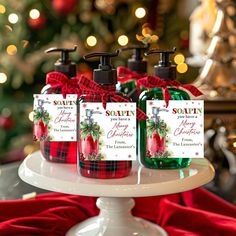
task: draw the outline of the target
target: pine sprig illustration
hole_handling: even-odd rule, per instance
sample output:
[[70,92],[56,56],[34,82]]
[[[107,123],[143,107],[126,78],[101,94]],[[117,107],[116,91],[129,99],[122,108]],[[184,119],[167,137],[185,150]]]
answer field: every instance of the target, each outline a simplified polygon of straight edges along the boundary
[[152,136],[155,130],[157,130],[160,136],[161,137],[165,137],[167,132],[167,128],[166,123],[162,120],[158,121],[160,122],[156,122],[154,121],[149,119],[148,121],[147,119],[147,133],[149,137],[153,137]]
[[80,124],[81,138],[84,139],[86,138],[89,132],[90,132],[91,135],[94,141],[98,140],[99,138],[103,133],[102,129],[101,128],[97,123],[87,124],[87,123],[82,121]]
[[37,124],[38,124],[41,119],[43,123],[45,125],[46,125],[50,122],[51,118],[50,120],[50,116],[48,112],[46,111],[40,111],[35,109],[34,111],[33,109],[34,115],[34,123]]

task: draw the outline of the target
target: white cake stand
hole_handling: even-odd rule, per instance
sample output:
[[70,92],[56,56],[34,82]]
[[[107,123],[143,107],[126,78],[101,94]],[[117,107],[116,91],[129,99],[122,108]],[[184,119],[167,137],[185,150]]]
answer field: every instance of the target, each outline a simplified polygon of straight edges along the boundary
[[193,189],[203,185],[213,179],[214,175],[214,170],[211,164],[205,159],[194,159],[189,167],[178,170],[153,170],[141,167],[134,163],[132,170],[131,175],[125,178],[119,179],[102,180],[86,178],[81,176],[77,173],[76,165],[60,164],[48,162],[41,157],[40,152],[35,152],[27,157],[20,166],[19,171],[19,175],[22,180],[34,186],[53,191],[77,195],[94,196],[98,196],[97,205],[100,209],[100,214],[96,217],[91,218],[74,226],[67,232],[66,236],[146,236],[167,236],[167,234],[161,227],[140,218],[136,218],[131,215],[131,210],[134,206],[134,200],[130,197],[137,197],[163,195],[181,192]]

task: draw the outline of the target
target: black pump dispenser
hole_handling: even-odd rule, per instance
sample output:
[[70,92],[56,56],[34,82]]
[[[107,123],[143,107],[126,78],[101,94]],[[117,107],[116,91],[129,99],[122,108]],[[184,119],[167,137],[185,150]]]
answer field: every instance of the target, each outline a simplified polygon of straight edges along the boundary
[[133,54],[131,58],[129,59],[128,60],[128,68],[131,70],[136,71],[134,72],[142,74],[147,72],[147,60],[146,62],[143,58],[145,50],[146,48],[147,50],[147,46],[141,45],[132,45],[134,46],[130,46],[123,48],[121,48],[121,51],[132,50],[133,50]]
[[117,83],[117,70],[113,68],[113,67],[111,63],[111,57],[115,57],[118,56],[119,52],[120,51],[116,51],[115,53],[102,52],[92,53],[85,55],[84,58],[86,60],[90,59],[88,58],[100,57],[100,63],[98,69],[94,69],[93,72],[93,79],[96,83],[106,85],[113,85]]
[[61,57],[54,65],[55,71],[60,72],[66,75],[70,78],[75,77],[76,75],[76,64],[69,59],[69,55],[71,52],[75,52],[77,48],[75,45],[73,49],[61,48],[51,48],[45,51],[45,53],[57,52],[61,52]]
[[166,51],[164,50],[152,50],[146,53],[145,55],[147,55],[159,53],[160,55],[160,59],[159,64],[154,66],[155,73],[155,77],[156,76],[163,80],[175,80],[176,78],[176,66],[172,64],[169,58],[170,56],[170,54],[174,54],[176,50],[176,48],[173,48],[173,50]]

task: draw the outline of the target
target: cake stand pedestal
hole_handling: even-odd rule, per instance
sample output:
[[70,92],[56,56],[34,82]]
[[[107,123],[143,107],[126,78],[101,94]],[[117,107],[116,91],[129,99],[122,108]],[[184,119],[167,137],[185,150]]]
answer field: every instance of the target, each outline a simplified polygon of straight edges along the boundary
[[92,196],[98,196],[97,205],[100,209],[100,214],[74,226],[67,232],[66,236],[160,236],[167,236],[167,234],[161,227],[140,218],[132,217],[131,210],[134,206],[134,200],[130,197],[138,197],[164,195],[168,194],[181,192],[193,189],[203,185],[212,180],[214,176],[214,170],[210,163],[205,159],[193,159],[189,167],[183,169],[173,170],[153,170],[142,167],[134,163],[131,174],[128,177],[119,179],[92,179],[83,177],[77,173],[76,165],[51,163],[43,159],[39,151],[28,156],[22,163],[19,169],[19,175],[22,180],[34,186],[53,191],[77,195]]

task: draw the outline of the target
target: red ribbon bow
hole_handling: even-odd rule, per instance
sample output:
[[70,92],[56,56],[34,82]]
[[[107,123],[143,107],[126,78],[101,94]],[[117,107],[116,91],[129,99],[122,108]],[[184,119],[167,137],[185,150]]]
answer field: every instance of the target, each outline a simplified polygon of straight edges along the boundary
[[62,73],[58,72],[51,72],[47,74],[46,79],[46,84],[50,84],[52,90],[55,89],[60,89],[64,99],[65,97],[66,99],[66,94],[76,94],[80,96],[82,93],[81,89],[80,89],[78,81],[79,81],[79,79],[78,77],[74,77],[69,79],[67,76]]
[[125,83],[131,80],[134,80],[135,82],[142,78],[146,76],[146,74],[139,74],[125,67],[121,66],[120,66],[117,68],[118,80],[120,83]]
[[169,93],[168,86],[170,86],[176,88],[182,87],[183,88],[190,92],[193,96],[197,97],[202,95],[202,92],[195,87],[194,85],[186,84],[182,84],[179,82],[175,80],[164,81],[157,77],[153,76],[146,76],[146,77],[139,80],[138,81],[138,86],[137,84],[138,90],[140,90],[140,86],[142,86],[146,88],[162,88],[163,94],[164,99],[166,103],[166,107],[168,107],[169,101],[171,98],[171,94]]
[[[130,102],[130,100],[119,95],[115,90],[115,86],[106,86],[106,89],[102,88],[104,87],[100,85],[92,80],[90,80],[85,77],[81,77],[79,80],[79,83],[80,87],[84,94],[86,94],[90,101],[93,100],[99,100],[101,99],[104,109],[106,109],[106,105],[109,100],[110,99],[115,102]],[[147,119],[147,117],[145,113],[143,112],[138,108],[137,109],[137,119],[139,120],[143,120]]]

